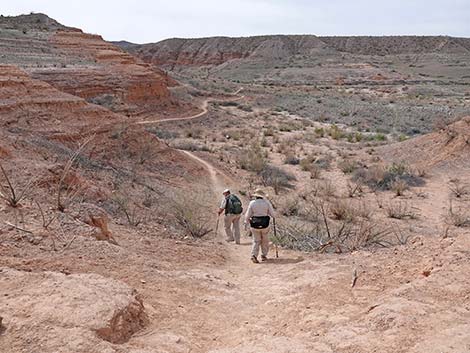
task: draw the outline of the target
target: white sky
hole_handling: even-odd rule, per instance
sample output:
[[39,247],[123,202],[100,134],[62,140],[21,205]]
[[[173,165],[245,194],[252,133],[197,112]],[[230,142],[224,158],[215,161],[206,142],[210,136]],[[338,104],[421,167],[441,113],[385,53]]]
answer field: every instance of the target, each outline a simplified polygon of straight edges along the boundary
[[268,34],[362,35],[447,35],[465,37],[470,37],[470,0],[240,0],[236,1],[220,0],[135,0],[0,0],[0,13],[4,15],[15,15],[36,12],[45,13],[65,25],[82,29],[86,32],[100,34],[107,40],[126,40],[138,43],[154,42],[172,37],[241,36]]

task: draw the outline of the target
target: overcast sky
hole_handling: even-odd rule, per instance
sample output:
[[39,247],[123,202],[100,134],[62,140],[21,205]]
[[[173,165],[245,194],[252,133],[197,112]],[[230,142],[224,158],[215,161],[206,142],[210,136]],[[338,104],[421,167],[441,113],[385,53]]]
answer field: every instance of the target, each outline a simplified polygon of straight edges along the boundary
[[155,42],[163,39],[176,37],[237,36],[245,36],[267,34],[363,35],[445,35],[470,37],[470,0],[231,0],[134,0],[0,0],[0,13],[4,15],[15,15],[33,12],[42,12],[69,26],[81,28],[86,32],[100,34],[107,40],[119,40],[123,39],[138,43]]

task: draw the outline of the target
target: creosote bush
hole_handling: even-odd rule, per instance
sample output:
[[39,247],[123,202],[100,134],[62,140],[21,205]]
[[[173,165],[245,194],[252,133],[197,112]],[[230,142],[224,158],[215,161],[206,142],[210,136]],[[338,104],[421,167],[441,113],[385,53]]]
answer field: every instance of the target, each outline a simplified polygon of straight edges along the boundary
[[[374,190],[392,190],[393,186],[400,187],[399,191],[403,191],[404,184],[406,183],[407,187],[423,186],[425,182],[422,178],[416,175],[404,164],[395,164],[395,163],[387,167],[379,165],[375,165],[368,168],[359,168],[354,171],[352,180],[356,182],[360,182],[368,186]],[[397,180],[402,183],[397,184]]]

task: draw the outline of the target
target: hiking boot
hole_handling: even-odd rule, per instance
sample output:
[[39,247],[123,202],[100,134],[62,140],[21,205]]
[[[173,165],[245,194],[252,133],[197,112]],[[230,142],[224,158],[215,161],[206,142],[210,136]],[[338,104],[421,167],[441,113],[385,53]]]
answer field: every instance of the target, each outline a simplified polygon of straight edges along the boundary
[[234,239],[230,239],[227,238],[225,239],[227,243],[228,242],[229,243],[234,241]]
[[269,259],[264,255],[261,256],[261,261],[264,262],[265,262]]
[[257,258],[258,257],[252,256],[251,259],[252,262],[256,264],[260,263],[259,262]]

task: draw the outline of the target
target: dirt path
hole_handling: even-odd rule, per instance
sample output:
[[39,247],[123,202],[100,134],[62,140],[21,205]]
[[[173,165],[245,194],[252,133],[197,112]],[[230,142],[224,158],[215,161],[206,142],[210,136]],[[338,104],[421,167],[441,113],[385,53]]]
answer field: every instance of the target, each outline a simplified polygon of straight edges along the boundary
[[[324,281],[331,271],[321,271],[310,264],[303,263],[304,259],[298,253],[285,251],[279,259],[271,258],[269,262],[255,265],[250,262],[251,239],[243,235],[241,245],[224,244],[223,249],[227,260],[225,265],[221,267],[196,268],[186,273],[185,277],[202,278],[202,288],[193,288],[194,302],[180,304],[188,309],[176,314],[180,332],[189,332],[197,337],[189,344],[191,352],[282,352],[314,352],[313,346],[303,343],[304,339],[289,337],[281,332],[286,325],[296,320],[295,315],[288,313],[295,308],[296,287],[308,286],[311,281]],[[201,164],[207,171],[214,189],[214,203],[218,202],[222,189],[226,187],[236,188],[236,182],[213,166],[190,152],[184,151],[187,156]],[[154,341],[163,334],[155,328],[137,339],[143,341]],[[225,239],[220,226],[218,236],[220,240]],[[187,336],[177,342],[188,342]],[[182,349],[173,351],[187,352]],[[198,327],[203,321],[204,327]],[[165,338],[174,334],[168,333]],[[168,324],[169,328],[174,324]]]
[[[226,100],[216,100],[211,98],[203,101],[200,108],[203,110],[196,114],[187,117],[171,118],[155,120],[145,121],[141,121],[134,123],[137,125],[146,125],[166,122],[183,121],[191,120],[196,119],[205,115],[208,113],[208,108],[210,103],[221,101],[228,101]],[[229,101],[237,101],[246,97],[242,96],[236,96],[243,90],[243,86],[236,91],[232,93],[233,98],[229,99]]]

